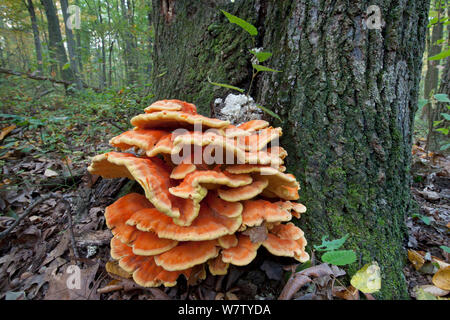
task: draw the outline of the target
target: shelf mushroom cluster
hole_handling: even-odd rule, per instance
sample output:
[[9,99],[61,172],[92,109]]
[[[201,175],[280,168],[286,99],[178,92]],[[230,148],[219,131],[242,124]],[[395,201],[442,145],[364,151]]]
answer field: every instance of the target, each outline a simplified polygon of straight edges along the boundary
[[163,100],[156,102],[145,109],[145,113],[132,118],[133,129],[111,139],[110,144],[123,152],[110,152],[95,156],[88,169],[90,173],[107,178],[127,177],[136,181],[142,188],[145,194],[131,193],[121,198],[106,208],[105,213],[106,222],[113,234],[111,242],[111,257],[119,262],[119,266],[132,275],[135,282],[142,286],[174,286],[179,276],[205,278],[207,268],[214,275],[226,275],[230,264],[241,266],[249,264],[256,256],[261,245],[274,255],[292,257],[301,262],[307,261],[309,257],[305,250],[306,242],[303,231],[290,222],[293,216],[298,218],[307,209],[297,201],[299,185],[294,176],[284,172],[283,160],[287,155],[286,151],[274,143],[282,133],[280,128],[272,128],[265,120],[253,120],[234,127],[227,121],[210,118],[197,114],[195,105],[177,100]]

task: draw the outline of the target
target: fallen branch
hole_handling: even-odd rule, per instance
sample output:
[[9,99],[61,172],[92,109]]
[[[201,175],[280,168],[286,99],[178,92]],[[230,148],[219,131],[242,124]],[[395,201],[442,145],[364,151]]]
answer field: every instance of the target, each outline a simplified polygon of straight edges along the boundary
[[16,219],[14,223],[5,230],[0,233],[0,239],[2,239],[6,237],[21,221],[31,213],[34,208],[35,207],[44,201],[50,198],[50,195],[46,195],[37,199],[31,204],[29,205],[22,215],[21,215]]
[[[22,77],[24,76],[34,80],[46,80],[55,83],[62,84],[67,87],[73,84],[75,84],[75,82],[71,82],[69,81],[56,79],[49,77],[21,72],[8,69],[0,68],[0,73],[8,74]],[[97,92],[101,92],[102,90],[98,88],[89,86],[87,84],[83,83],[83,87],[92,89]]]

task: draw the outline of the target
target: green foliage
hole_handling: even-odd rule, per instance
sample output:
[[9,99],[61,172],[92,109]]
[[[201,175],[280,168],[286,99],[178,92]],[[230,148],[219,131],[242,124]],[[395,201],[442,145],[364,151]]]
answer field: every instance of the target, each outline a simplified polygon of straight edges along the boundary
[[270,68],[260,65],[256,64],[252,64],[252,67],[259,72],[280,72],[280,71]]
[[324,251],[336,250],[340,248],[345,242],[348,238],[350,234],[346,234],[344,237],[330,241],[327,241],[328,235],[323,236],[321,240],[323,242],[319,245],[314,245],[315,250],[323,252]]
[[450,49],[443,51],[436,55],[430,57],[427,59],[432,61],[435,60],[439,60],[444,59],[450,56]]
[[[63,86],[53,86],[40,80],[38,87],[36,80],[25,79],[20,77],[10,77],[6,79],[0,75],[0,127],[3,128],[10,125],[15,124],[21,132],[22,138],[18,135],[8,135],[0,143],[0,158],[15,153],[29,153],[33,150],[33,155],[55,154],[55,157],[69,156],[72,161],[87,161],[89,157],[94,155],[108,147],[104,141],[129,128],[129,119],[149,104],[153,96],[149,91],[149,87],[133,86],[125,87],[118,91],[110,90],[98,93],[92,90],[84,90],[67,96]],[[41,97],[42,92],[51,92]],[[86,148],[87,143],[90,147]]]
[[[237,25],[249,33],[252,37],[253,44],[255,44],[255,37],[258,33],[256,27],[246,21],[223,10],[221,11],[227,18],[229,22]],[[280,72],[280,71],[258,64],[252,62],[252,76],[249,88],[248,87],[247,95],[249,95],[252,87],[253,82],[255,78],[259,72]],[[272,56],[272,52],[266,52],[254,50],[249,51],[259,63],[261,63],[267,60]],[[213,85],[239,91],[239,92],[244,93],[244,90],[235,86],[230,85],[216,82],[212,82],[208,77],[208,82]],[[262,106],[256,106],[265,112],[276,119],[283,121],[277,114],[270,110]]]
[[438,102],[449,103],[450,103],[450,100],[447,94],[436,94],[433,96]]
[[325,252],[321,258],[323,262],[328,263],[335,265],[341,266],[350,264],[356,262],[356,253],[352,250],[336,250],[341,248],[350,235],[348,233],[343,237],[338,239],[327,241],[328,235],[322,236],[322,243],[319,245],[314,245],[315,250],[321,252]]
[[270,52],[259,52],[254,50],[250,50],[250,54],[251,53],[255,56],[259,63],[261,63],[269,59],[272,55],[272,53]]
[[421,220],[421,221],[427,225],[430,225],[431,223],[431,221],[429,217],[421,215],[422,214],[413,214],[412,216],[413,218],[417,218]]
[[323,262],[339,266],[347,265],[355,262],[356,260],[356,255],[354,251],[352,250],[337,250],[335,251],[329,251],[323,254],[322,256],[322,260]]
[[439,247],[447,253],[450,253],[450,247],[443,245]]
[[277,114],[270,110],[262,106],[258,105],[256,106],[268,114],[277,119],[281,122],[282,122],[282,120]]
[[208,82],[213,85],[222,87],[238,91],[241,93],[244,93],[245,91],[246,90],[227,84],[225,84],[213,82],[208,79]]
[[418,102],[418,112],[421,112],[422,108],[429,102],[428,99],[420,99]]
[[223,10],[220,11],[226,16],[230,23],[236,24],[246,31],[252,36],[256,36],[258,33],[256,27],[244,20],[227,12]]

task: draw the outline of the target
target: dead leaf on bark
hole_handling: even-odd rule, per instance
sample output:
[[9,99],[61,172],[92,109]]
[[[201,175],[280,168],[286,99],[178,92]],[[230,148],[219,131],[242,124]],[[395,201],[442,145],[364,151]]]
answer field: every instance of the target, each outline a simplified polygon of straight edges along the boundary
[[264,224],[260,226],[252,227],[245,230],[245,231],[241,233],[250,237],[251,242],[256,243],[262,242],[266,240],[267,239],[267,235],[268,233],[267,228]]

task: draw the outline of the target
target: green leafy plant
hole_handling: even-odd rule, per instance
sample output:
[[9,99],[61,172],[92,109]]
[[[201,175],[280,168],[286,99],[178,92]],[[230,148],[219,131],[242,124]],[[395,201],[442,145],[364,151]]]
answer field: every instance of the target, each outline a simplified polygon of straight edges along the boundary
[[352,250],[337,250],[341,248],[350,235],[348,233],[343,237],[338,239],[327,241],[328,235],[322,237],[322,243],[319,245],[314,245],[315,250],[322,252],[326,252],[322,256],[322,261],[328,263],[335,265],[341,266],[350,264],[356,262],[356,253]]
[[448,253],[450,253],[450,247],[443,245],[439,247],[441,248],[441,249]]
[[421,220],[421,221],[427,225],[430,225],[431,223],[431,219],[428,217],[424,216],[420,214],[413,214],[412,216],[413,218],[417,218]]
[[[436,108],[436,103],[448,103],[449,105],[446,105],[447,110],[450,110],[450,103],[450,99],[447,94],[438,93],[433,95],[430,99],[424,99],[420,100],[418,106],[420,110],[429,103],[431,104],[430,108]],[[433,122],[432,125],[430,122],[430,129],[435,128],[441,124],[445,122],[446,126],[435,129],[434,130],[446,136],[448,136],[450,132],[450,129],[448,124],[450,120],[450,113],[440,113],[441,119]],[[450,143],[445,143],[445,142],[441,144],[440,150],[445,150],[450,148]]]

